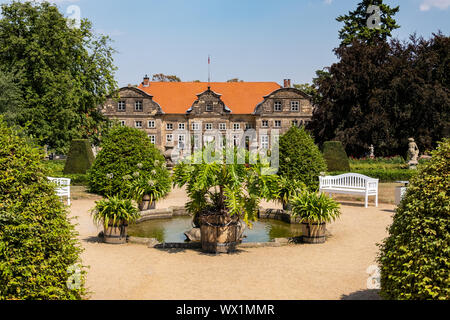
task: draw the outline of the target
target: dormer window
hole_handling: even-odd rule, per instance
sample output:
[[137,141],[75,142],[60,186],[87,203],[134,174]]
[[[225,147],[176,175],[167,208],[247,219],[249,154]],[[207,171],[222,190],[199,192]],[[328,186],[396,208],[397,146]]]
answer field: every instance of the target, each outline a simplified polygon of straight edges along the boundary
[[280,101],[275,101],[274,104],[274,111],[277,112],[281,112],[282,110],[282,102]]
[[119,101],[118,104],[118,111],[122,111],[120,112],[126,111],[126,105],[125,101]]
[[213,104],[210,102],[209,101],[206,105],[206,111],[209,112],[213,111]]
[[144,111],[143,110],[143,102],[141,101],[136,101],[135,104],[135,111],[140,112]]

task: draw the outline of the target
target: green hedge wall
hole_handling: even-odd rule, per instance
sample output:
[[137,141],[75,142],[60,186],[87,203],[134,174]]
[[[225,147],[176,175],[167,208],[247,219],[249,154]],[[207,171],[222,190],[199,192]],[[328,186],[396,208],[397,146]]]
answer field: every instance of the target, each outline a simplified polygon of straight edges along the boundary
[[324,158],[327,164],[328,171],[350,171],[350,166],[349,159],[341,142],[339,141],[329,141],[324,143],[323,148],[323,152]]
[[397,209],[391,226],[389,230],[389,237],[383,241],[378,259],[381,271],[381,297],[390,300],[450,300],[450,166],[450,139],[446,139],[433,154],[431,161],[419,166],[418,172],[411,181],[407,193]]
[[83,289],[84,273],[82,273],[79,284],[69,288],[67,284],[71,279],[70,271],[72,266],[80,263],[81,246],[77,240],[77,234],[68,217],[68,212],[54,192],[54,187],[46,178],[48,173],[42,163],[43,155],[40,148],[34,147],[6,126],[0,116],[0,300],[55,300],[82,299],[86,291]]
[[91,148],[91,144],[89,140],[77,140],[72,140],[71,146],[67,158],[64,170],[64,174],[86,174],[87,170],[89,170],[94,162],[95,158]]

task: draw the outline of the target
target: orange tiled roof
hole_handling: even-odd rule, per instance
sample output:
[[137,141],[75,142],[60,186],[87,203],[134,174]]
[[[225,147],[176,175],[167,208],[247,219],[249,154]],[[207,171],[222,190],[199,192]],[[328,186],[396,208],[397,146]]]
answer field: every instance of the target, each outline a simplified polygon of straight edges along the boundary
[[[279,84],[272,82],[212,82],[209,84],[213,92],[221,95],[221,99],[227,107],[231,109],[233,114],[251,114],[257,105],[265,99],[263,97],[281,88]],[[197,95],[207,90],[208,86],[208,82],[150,82],[149,87],[145,87],[141,84],[138,88],[153,96],[153,100],[159,104],[165,113],[184,114],[192,105],[197,99]]]

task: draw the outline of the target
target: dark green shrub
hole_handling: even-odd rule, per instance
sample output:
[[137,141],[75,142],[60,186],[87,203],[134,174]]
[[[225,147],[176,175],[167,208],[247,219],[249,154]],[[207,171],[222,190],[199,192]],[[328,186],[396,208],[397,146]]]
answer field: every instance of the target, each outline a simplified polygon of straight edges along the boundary
[[321,173],[326,171],[326,164],[322,154],[319,149],[314,143],[313,139],[310,135],[303,127],[299,128],[293,126],[287,133],[280,137],[279,145],[280,159],[280,164],[279,175],[291,180],[296,180],[304,183],[306,187],[312,190],[318,188],[319,182],[319,177]]
[[92,151],[91,144],[89,140],[72,140],[71,146],[67,158],[64,169],[64,174],[86,174],[87,170],[90,169],[95,159],[94,155]]
[[416,300],[435,299],[450,300],[450,294],[450,155],[450,139],[446,139],[433,154],[432,159],[424,165],[420,165],[418,174],[412,179],[406,195],[396,211],[393,223],[389,230],[389,237],[383,241],[379,258],[378,258],[381,270],[381,296],[387,299],[406,299]]
[[[400,169],[379,169],[353,170],[352,168],[351,172],[361,174],[373,178],[378,179],[382,182],[408,181],[418,172],[416,170]],[[334,172],[327,173],[330,175],[338,175],[348,173],[348,171],[338,171]]]
[[42,299],[46,300],[67,299],[80,299],[84,294],[82,273],[80,280],[81,287],[69,289],[68,284],[70,267],[80,262],[79,255],[81,251],[73,225],[68,220],[68,213],[54,192],[54,187],[47,181],[45,172],[41,160],[43,156],[38,148],[32,146],[6,126],[0,116],[0,299]]
[[[88,172],[88,178],[90,191],[102,195],[121,195],[127,198],[130,194],[129,183],[133,178],[144,177],[150,180],[156,177],[155,171],[165,165],[165,158],[161,153],[151,142],[143,131],[128,127],[114,126],[104,138],[101,145],[102,149],[98,154],[92,167]],[[158,177],[158,181],[152,181],[155,183],[166,183],[170,176],[168,170],[164,170]]]
[[348,157],[342,144],[340,141],[329,141],[324,143],[323,148],[323,154],[329,171],[350,171],[350,165]]

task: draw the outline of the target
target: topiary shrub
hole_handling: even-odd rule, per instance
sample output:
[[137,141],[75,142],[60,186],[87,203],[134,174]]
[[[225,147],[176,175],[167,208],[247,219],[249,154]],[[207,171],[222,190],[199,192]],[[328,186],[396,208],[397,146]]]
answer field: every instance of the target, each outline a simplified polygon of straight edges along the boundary
[[317,189],[319,185],[319,177],[321,173],[326,171],[326,164],[322,154],[319,149],[314,143],[313,139],[308,132],[307,133],[303,127],[298,128],[293,126],[287,133],[280,137],[279,144],[280,164],[279,175],[290,180],[296,180],[305,184],[308,189],[313,190]]
[[450,266],[450,139],[446,139],[433,154],[432,160],[420,166],[417,174],[412,179],[406,195],[396,211],[393,223],[389,230],[389,237],[382,242],[380,255],[378,259],[381,269],[381,296],[387,299],[404,299],[412,300],[439,299],[446,300],[450,299],[450,278],[449,274]]
[[[124,197],[130,197],[130,181],[139,177],[144,177],[150,180],[154,183],[162,183],[166,184],[170,177],[168,169],[161,170],[161,167],[165,167],[165,158],[157,148],[153,145],[144,132],[134,128],[118,126],[114,126],[104,138],[101,145],[102,149],[98,154],[92,167],[88,172],[88,176],[89,188],[91,192],[106,196],[120,195]],[[152,180],[158,176],[158,181]]]
[[94,155],[92,151],[91,144],[89,140],[72,140],[71,146],[67,158],[64,169],[64,174],[86,174],[87,170],[90,169],[95,159]]
[[350,172],[350,165],[348,157],[342,144],[340,141],[329,141],[324,143],[323,148],[323,155],[327,165],[329,171],[343,171]]
[[[31,299],[55,300],[64,299],[81,299],[85,293],[83,288],[84,274],[69,274],[77,269],[72,267],[80,262],[79,255],[81,251],[73,226],[68,219],[66,210],[54,191],[54,186],[49,183],[46,178],[46,173],[41,162],[43,155],[38,148],[31,145],[24,139],[8,128],[0,117],[0,300]],[[71,281],[80,275],[78,284]],[[73,286],[68,286],[67,281]]]

